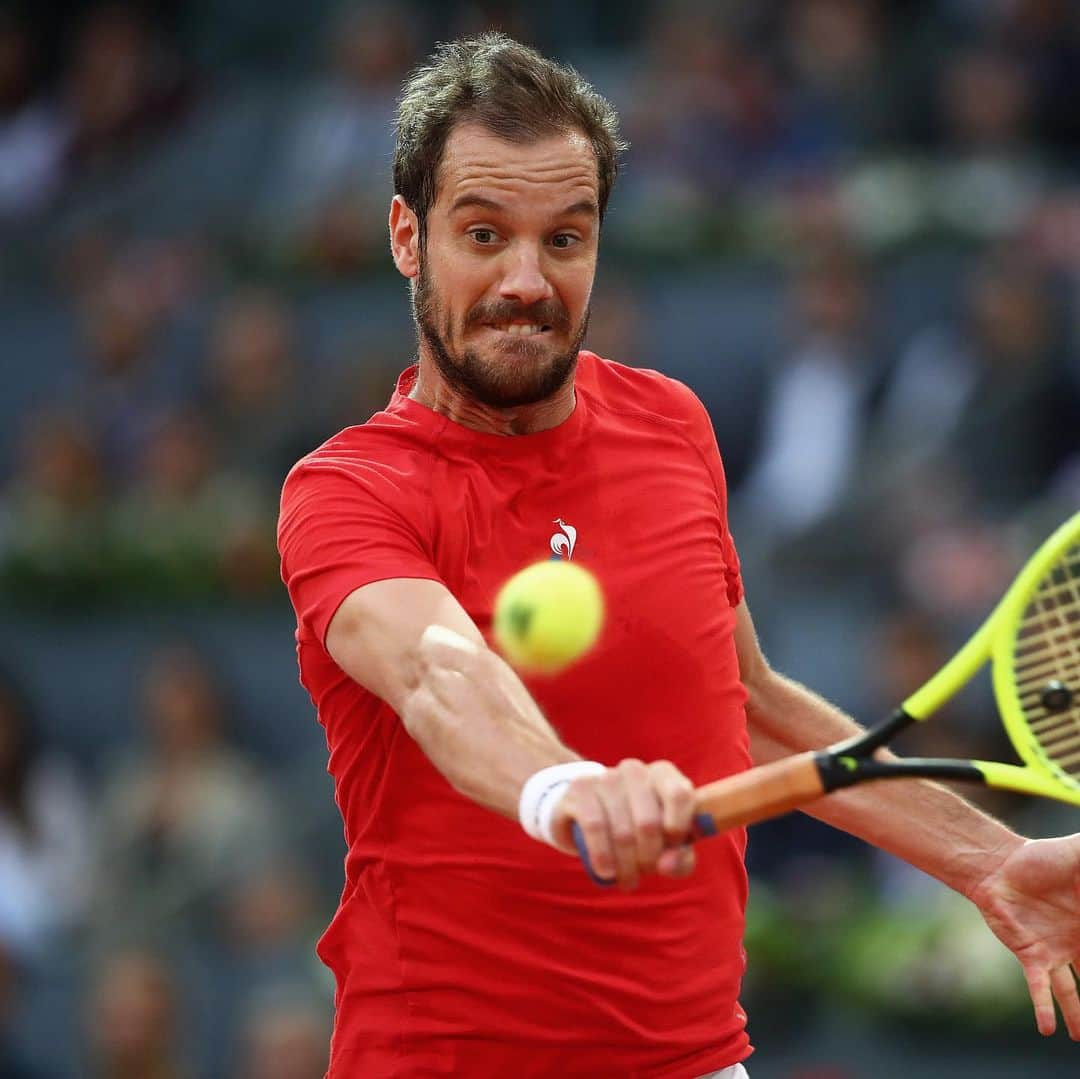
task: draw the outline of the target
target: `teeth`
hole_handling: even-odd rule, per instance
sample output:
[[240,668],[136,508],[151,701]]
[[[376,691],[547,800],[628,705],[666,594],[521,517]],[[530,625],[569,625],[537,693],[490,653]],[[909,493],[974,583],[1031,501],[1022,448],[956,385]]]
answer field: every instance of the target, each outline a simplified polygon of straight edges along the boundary
[[541,326],[534,324],[511,324],[500,328],[505,332],[519,336],[528,336],[537,333],[541,331]]

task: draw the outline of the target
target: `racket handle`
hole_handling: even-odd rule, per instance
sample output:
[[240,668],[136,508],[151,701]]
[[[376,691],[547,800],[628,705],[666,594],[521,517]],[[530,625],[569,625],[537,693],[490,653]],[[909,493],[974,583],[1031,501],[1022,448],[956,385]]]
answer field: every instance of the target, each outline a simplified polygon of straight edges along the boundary
[[781,759],[708,784],[698,789],[695,794],[695,805],[698,815],[708,818],[712,824],[714,834],[782,814],[821,797],[826,791],[817,761],[818,753],[810,751]]
[[[816,760],[816,753],[811,751],[782,759],[702,786],[695,793],[695,814],[689,841],[716,835],[731,828],[748,824],[781,814],[816,799],[826,793]],[[600,877],[592,866],[582,832],[577,823],[573,821],[572,830],[574,842],[587,875],[597,885],[608,887],[614,884],[614,880]]]

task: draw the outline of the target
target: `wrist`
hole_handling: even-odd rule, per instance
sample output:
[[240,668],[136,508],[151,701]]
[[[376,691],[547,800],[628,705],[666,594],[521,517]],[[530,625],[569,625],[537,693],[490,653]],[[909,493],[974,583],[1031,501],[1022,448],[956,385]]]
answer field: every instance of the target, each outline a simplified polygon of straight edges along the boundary
[[519,820],[526,833],[538,841],[556,846],[551,827],[555,810],[571,783],[578,778],[603,774],[607,770],[605,766],[595,761],[576,760],[557,764],[541,769],[527,779],[521,790],[518,808]]
[[1001,868],[1019,848],[1031,841],[1025,837],[1010,831],[1005,838],[993,848],[981,853],[977,863],[968,877],[955,883],[947,882],[982,910],[988,891],[992,889],[993,879]]

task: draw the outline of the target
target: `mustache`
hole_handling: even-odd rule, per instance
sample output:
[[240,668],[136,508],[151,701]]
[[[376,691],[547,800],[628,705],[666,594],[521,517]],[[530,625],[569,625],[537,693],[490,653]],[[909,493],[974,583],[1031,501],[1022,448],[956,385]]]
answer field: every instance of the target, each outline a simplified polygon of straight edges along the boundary
[[471,310],[465,318],[465,328],[483,324],[502,324],[514,321],[521,321],[550,327],[554,330],[567,331],[570,325],[569,315],[561,303],[554,300],[545,300],[529,305],[522,305],[508,301],[504,302],[482,303]]

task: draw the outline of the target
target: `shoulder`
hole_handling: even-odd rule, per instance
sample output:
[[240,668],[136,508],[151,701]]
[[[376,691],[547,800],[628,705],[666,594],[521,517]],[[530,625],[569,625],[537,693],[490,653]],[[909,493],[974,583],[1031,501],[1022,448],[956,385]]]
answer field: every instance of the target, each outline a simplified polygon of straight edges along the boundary
[[[692,452],[709,474],[721,501],[726,500],[726,481],[719,449],[709,413],[697,395],[684,383],[651,369],[633,368],[584,352],[579,363],[579,386],[590,395],[597,413],[663,430]],[[653,439],[650,450],[653,454],[662,452],[658,443]]]
[[379,412],[365,424],[345,428],[300,459],[289,472],[283,485],[282,503],[313,489],[349,489],[364,488],[377,493],[383,490],[386,494],[415,488],[417,478],[427,474],[432,447],[429,434],[391,412]]
[[601,410],[624,414],[634,414],[661,423],[699,432],[703,426],[711,432],[711,426],[705,406],[690,388],[680,381],[653,369],[632,367],[584,351],[579,360],[578,385],[591,396]]

